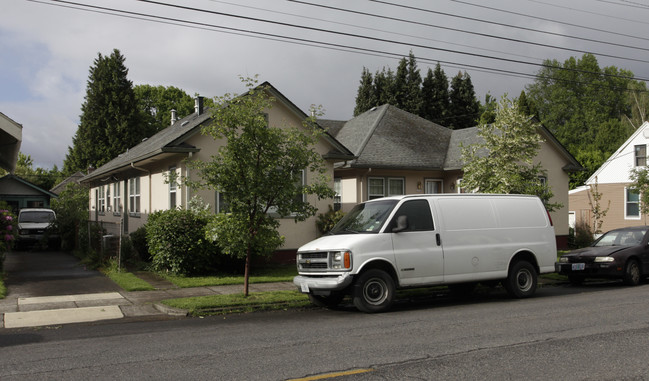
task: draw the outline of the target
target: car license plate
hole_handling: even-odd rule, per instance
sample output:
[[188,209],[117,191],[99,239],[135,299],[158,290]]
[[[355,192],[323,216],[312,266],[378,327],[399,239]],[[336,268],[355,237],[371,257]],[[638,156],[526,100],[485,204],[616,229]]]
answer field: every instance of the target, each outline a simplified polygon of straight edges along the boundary
[[302,283],[301,286],[301,292],[305,293],[309,293],[309,288],[308,284],[304,283]]
[[573,263],[572,265],[572,269],[573,271],[577,271],[584,270],[585,268],[585,263]]

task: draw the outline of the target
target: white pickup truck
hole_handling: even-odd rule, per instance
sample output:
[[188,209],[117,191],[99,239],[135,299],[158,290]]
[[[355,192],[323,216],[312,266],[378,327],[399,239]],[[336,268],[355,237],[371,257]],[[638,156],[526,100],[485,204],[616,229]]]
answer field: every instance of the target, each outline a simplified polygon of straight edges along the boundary
[[297,255],[298,276],[293,279],[300,292],[307,293],[314,304],[322,306],[336,306],[348,293],[352,298],[355,306],[363,312],[379,312],[388,310],[394,300],[395,289],[400,288],[446,285],[460,289],[470,289],[477,283],[487,281],[501,281],[511,296],[521,298],[532,296],[536,292],[538,274],[553,272],[557,254],[554,229],[549,215],[539,197],[521,195],[451,194],[388,197],[370,201],[357,205],[326,235],[299,248]]

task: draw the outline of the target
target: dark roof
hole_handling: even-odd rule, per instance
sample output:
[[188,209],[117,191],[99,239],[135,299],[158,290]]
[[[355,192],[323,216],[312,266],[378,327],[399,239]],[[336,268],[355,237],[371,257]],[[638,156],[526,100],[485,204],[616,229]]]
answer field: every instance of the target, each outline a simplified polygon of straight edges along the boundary
[[443,169],[452,134],[452,130],[390,105],[385,105],[371,109],[347,122],[335,137],[351,150],[358,158],[351,163],[351,167],[365,167],[409,169]]
[[[199,132],[203,124],[211,119],[211,111],[207,108],[200,114],[194,113],[177,121],[172,125],[159,132],[105,164],[83,178],[80,182],[86,182],[107,176],[130,167],[132,163],[136,163],[162,155],[169,155],[196,152],[201,149],[185,143],[187,139]],[[333,147],[331,151],[324,156],[328,158],[336,158],[349,159],[353,158],[352,153],[344,146],[329,134],[325,132],[324,137]],[[265,82],[258,87],[266,87],[272,96],[282,102],[290,109],[306,120],[307,115],[303,112],[268,82]]]
[[[478,133],[478,127],[454,130],[439,125],[390,105],[384,105],[372,109],[339,126],[343,122],[335,121],[322,121],[332,131],[338,131],[334,136],[356,155],[357,159],[347,164],[350,168],[371,168],[425,170],[461,170],[464,164],[462,158],[462,148],[484,142]],[[538,132],[546,141],[556,148],[558,152],[568,163],[563,169],[567,171],[584,170],[579,163],[542,124]],[[478,152],[478,156],[486,154],[484,150]]]
[[79,184],[80,180],[86,175],[83,172],[79,171],[72,175],[62,181],[58,184],[53,187],[50,191],[51,192],[58,195],[64,190],[68,184],[74,183]]
[[320,126],[332,136],[335,137],[342,128],[345,125],[346,121],[336,120],[322,119],[318,119],[317,122]]

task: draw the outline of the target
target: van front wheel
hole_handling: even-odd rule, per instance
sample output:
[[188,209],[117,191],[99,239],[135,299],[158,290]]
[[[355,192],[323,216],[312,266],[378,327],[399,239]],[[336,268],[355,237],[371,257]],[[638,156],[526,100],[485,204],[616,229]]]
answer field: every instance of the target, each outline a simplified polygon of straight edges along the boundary
[[382,312],[388,309],[394,301],[395,285],[394,281],[391,276],[384,271],[376,269],[371,269],[361,274],[356,282],[353,293],[353,302],[357,309],[363,312],[370,313]]
[[503,284],[509,295],[515,298],[524,298],[532,296],[535,292],[537,287],[537,274],[533,265],[528,262],[523,260],[524,261],[519,261],[513,264],[507,278],[503,283]]

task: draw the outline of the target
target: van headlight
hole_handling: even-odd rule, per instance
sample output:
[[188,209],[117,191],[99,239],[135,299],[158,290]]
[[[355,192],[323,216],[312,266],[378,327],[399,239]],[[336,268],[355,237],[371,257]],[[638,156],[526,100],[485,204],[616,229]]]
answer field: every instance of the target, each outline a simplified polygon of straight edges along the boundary
[[351,251],[336,251],[331,253],[331,268],[335,270],[350,270],[352,267],[352,255]]
[[559,260],[560,263],[568,263],[569,260],[568,257],[560,257]]

